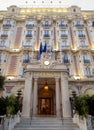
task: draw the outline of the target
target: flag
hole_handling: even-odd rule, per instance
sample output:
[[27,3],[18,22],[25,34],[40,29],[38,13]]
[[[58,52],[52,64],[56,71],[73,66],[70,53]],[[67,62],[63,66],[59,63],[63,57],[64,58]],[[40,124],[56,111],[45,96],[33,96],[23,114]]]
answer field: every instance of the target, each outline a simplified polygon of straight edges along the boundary
[[40,44],[38,55],[37,59],[40,60],[41,55],[43,50],[42,49],[42,41]]
[[40,44],[40,49],[39,50],[41,56],[43,50],[42,47],[42,41]]
[[46,41],[44,47],[43,52],[46,52],[47,48],[47,46]]

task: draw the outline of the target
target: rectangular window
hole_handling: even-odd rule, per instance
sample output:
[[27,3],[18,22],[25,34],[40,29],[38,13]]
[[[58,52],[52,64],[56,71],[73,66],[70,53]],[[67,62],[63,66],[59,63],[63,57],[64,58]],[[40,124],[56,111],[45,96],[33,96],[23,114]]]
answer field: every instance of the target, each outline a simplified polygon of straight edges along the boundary
[[44,35],[49,35],[49,30],[44,30]]
[[43,33],[44,37],[49,37],[50,35],[50,31],[48,30],[44,30]]
[[81,22],[80,21],[76,21],[76,25],[81,25]]
[[0,46],[4,46],[5,45],[5,41],[3,40],[1,41],[0,42]]
[[90,63],[90,59],[88,54],[83,54],[83,62],[86,63]]
[[80,46],[83,47],[88,46],[87,42],[85,40],[81,40],[80,42]]
[[11,25],[11,21],[10,20],[6,20],[5,22],[4,20],[4,25]]
[[68,42],[69,41],[65,40],[61,42],[61,46],[64,47],[69,46]]
[[26,52],[23,56],[23,63],[29,63],[30,59],[29,61],[29,54],[27,53]]
[[69,63],[69,59],[68,54],[64,54],[63,61],[65,63]]
[[61,35],[67,35],[67,31],[65,30],[61,30]]
[[82,35],[83,34],[83,30],[78,30],[78,35]]
[[32,30],[27,30],[27,34],[31,34],[32,36]]
[[65,21],[60,21],[59,27],[60,26],[66,26],[67,25]]
[[85,73],[87,76],[91,76],[91,71],[89,67],[86,67],[85,69]]
[[30,40],[28,40],[24,42],[24,46],[31,46],[32,44]]

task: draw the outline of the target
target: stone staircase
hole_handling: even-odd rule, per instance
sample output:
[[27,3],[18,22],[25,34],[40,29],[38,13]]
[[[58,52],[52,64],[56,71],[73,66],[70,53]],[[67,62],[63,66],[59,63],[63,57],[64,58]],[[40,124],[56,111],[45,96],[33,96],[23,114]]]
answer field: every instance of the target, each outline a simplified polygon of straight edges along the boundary
[[71,118],[67,118],[62,120],[61,118],[51,117],[33,117],[32,119],[28,118],[27,119],[25,118],[21,119],[21,122],[17,124],[14,128],[14,130],[79,130],[79,129],[76,124],[73,124],[73,122]]

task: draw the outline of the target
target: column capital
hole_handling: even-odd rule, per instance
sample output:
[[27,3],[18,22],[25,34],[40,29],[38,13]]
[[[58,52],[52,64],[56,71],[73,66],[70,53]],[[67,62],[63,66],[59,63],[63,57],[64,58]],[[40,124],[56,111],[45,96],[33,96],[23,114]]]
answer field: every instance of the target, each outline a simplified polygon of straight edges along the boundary
[[68,79],[68,75],[67,71],[65,72],[61,72],[61,78]]
[[25,74],[25,78],[31,79],[32,77],[32,73],[28,71],[26,71]]

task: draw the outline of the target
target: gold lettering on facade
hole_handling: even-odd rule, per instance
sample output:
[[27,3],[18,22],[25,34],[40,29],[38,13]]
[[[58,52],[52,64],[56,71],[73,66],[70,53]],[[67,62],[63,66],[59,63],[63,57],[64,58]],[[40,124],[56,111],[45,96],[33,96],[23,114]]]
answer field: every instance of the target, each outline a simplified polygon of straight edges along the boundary
[[55,75],[55,73],[53,72],[40,72],[39,75],[41,77],[54,77]]

